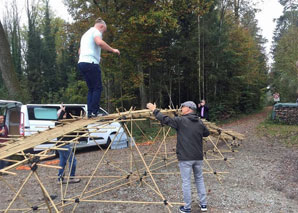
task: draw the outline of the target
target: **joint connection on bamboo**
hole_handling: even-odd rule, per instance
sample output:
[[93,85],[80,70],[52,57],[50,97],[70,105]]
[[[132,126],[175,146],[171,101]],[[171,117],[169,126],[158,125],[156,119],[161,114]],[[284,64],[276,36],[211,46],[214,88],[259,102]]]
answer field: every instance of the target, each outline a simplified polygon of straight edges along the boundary
[[38,206],[33,206],[31,207],[33,211],[34,211],[38,210]]

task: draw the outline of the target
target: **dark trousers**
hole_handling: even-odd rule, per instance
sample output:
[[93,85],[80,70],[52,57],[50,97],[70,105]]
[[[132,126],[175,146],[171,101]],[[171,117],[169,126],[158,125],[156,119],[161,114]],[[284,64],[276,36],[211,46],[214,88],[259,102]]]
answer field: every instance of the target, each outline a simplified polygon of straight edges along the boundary
[[82,74],[83,75],[88,87],[87,105],[88,107],[88,115],[91,115],[91,113],[98,114],[99,107],[101,95],[102,87],[101,74],[101,70],[99,64],[87,63],[82,62],[78,64],[79,69]]

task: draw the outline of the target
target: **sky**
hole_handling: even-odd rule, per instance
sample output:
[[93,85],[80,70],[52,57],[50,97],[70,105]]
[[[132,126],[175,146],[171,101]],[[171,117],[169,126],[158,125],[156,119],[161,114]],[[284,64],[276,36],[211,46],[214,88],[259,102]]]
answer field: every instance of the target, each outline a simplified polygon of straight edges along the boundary
[[[275,28],[275,24],[274,19],[279,18],[282,13],[283,8],[278,2],[278,0],[251,0],[252,2],[256,2],[258,7],[261,11],[255,15],[258,20],[259,26],[261,28],[263,37],[267,39],[269,41],[266,45],[266,51],[267,55],[269,58],[269,64],[273,63],[272,62],[272,58],[270,54],[270,49],[272,44],[272,40],[273,34]],[[71,21],[71,18],[67,11],[67,9],[64,5],[62,0],[50,0],[50,5],[53,10],[54,7],[55,11],[55,15],[59,17],[63,18],[67,21]],[[10,2],[13,0],[0,0],[0,17],[2,21],[3,14],[5,10],[5,2]],[[19,9],[25,11],[25,4],[26,0],[17,0]],[[21,17],[25,20],[26,17],[25,12],[23,16]],[[37,1],[39,0],[34,0]]]
[[[71,16],[69,15],[66,7],[63,3],[64,0],[50,0],[50,6],[52,9],[56,9],[53,11],[55,12],[55,16],[61,17],[65,19],[67,21],[71,20]],[[6,3],[9,3],[14,1],[12,0],[0,0],[0,17],[2,21],[3,13],[5,13]],[[25,9],[26,1],[28,0],[16,0],[18,4],[18,9],[22,11],[23,12],[22,16],[25,20],[26,16]],[[34,2],[42,1],[40,0],[29,0],[29,2],[36,1]]]
[[270,53],[270,49],[272,45],[272,39],[276,24],[273,20],[278,18],[282,15],[283,9],[282,5],[279,4],[278,0],[263,0],[257,4],[257,6],[261,11],[255,15],[258,21],[258,26],[261,28],[263,37],[267,39],[269,41],[266,45],[266,51],[267,55],[269,58],[269,64],[273,63],[272,62],[272,56],[268,53]]

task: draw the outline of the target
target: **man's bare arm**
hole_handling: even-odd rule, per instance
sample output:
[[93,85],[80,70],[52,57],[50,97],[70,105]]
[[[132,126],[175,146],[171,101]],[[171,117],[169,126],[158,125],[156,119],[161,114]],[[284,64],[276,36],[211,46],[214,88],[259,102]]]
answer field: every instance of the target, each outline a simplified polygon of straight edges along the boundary
[[111,47],[104,41],[98,36],[97,35],[94,39],[94,40],[98,46],[99,46],[103,49],[117,54],[120,55],[120,51],[117,49],[115,49]]

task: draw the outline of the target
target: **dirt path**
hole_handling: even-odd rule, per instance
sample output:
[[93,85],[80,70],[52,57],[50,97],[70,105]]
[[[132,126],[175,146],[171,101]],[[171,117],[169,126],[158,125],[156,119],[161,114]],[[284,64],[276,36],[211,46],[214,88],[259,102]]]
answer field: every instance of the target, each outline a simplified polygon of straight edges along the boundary
[[[214,175],[206,174],[204,175],[206,187],[208,192],[208,212],[222,213],[265,212],[293,212],[298,212],[298,149],[284,147],[279,141],[269,140],[264,137],[259,137],[256,133],[256,126],[265,119],[267,115],[266,110],[264,112],[248,116],[228,124],[222,126],[226,129],[232,129],[238,132],[245,134],[246,138],[238,149],[240,152],[230,153],[226,153],[228,159],[233,158],[230,165],[225,162],[216,162],[214,168],[218,171],[228,171],[229,173],[225,174],[222,185],[218,182]],[[146,213],[167,212],[163,205],[159,204],[152,204],[148,205],[138,204],[119,204],[87,202],[89,203],[80,202],[79,208],[75,212],[119,212]],[[159,201],[162,199],[149,188],[138,182],[118,189],[94,198],[101,200],[128,200]],[[174,175],[155,175],[155,179],[160,189],[167,200],[172,201],[182,202],[181,182],[179,174]],[[93,171],[103,154],[103,151],[88,152],[77,154],[77,175],[91,175]],[[39,167],[38,173],[49,193],[56,196],[55,202],[59,202],[61,192],[56,180],[57,169],[47,169]],[[43,198],[40,194],[40,188],[34,179],[30,180],[22,192],[22,194],[32,203],[42,202]],[[110,162],[119,161],[120,168],[127,171],[128,161],[128,149],[122,150],[109,150],[110,155],[108,159]],[[9,188],[0,181],[0,209],[4,209],[13,198],[13,194]],[[81,183],[69,185],[68,188],[67,197],[80,194],[84,188],[88,180],[87,178],[83,178]],[[28,171],[19,171],[18,177],[12,177],[9,182],[17,188],[22,184],[22,180],[28,175]],[[107,161],[98,175],[113,175],[115,170]],[[175,172],[179,171],[176,162],[170,166],[162,168],[159,172]],[[96,178],[90,185],[89,190],[97,187],[105,184],[106,180]],[[196,191],[193,183],[193,199],[192,212],[199,212],[198,205],[196,199]],[[167,139],[175,147],[175,136]],[[64,212],[71,212],[73,205],[69,207],[65,207]],[[16,203],[13,208],[22,207],[22,201],[20,204]],[[170,210],[177,212],[177,205]],[[146,178],[147,182],[151,185],[150,179]]]
[[229,124],[223,125],[223,128],[232,129],[246,135],[246,139],[243,143],[239,150],[239,154],[235,156],[235,160],[233,163],[233,167],[230,171],[230,173],[224,181],[222,191],[219,191],[219,187],[215,186],[210,186],[217,192],[209,194],[209,202],[211,212],[298,212],[298,149],[288,148],[282,145],[281,141],[273,141],[263,137],[259,137],[256,133],[256,126],[266,118],[269,108],[263,112],[249,116]]

